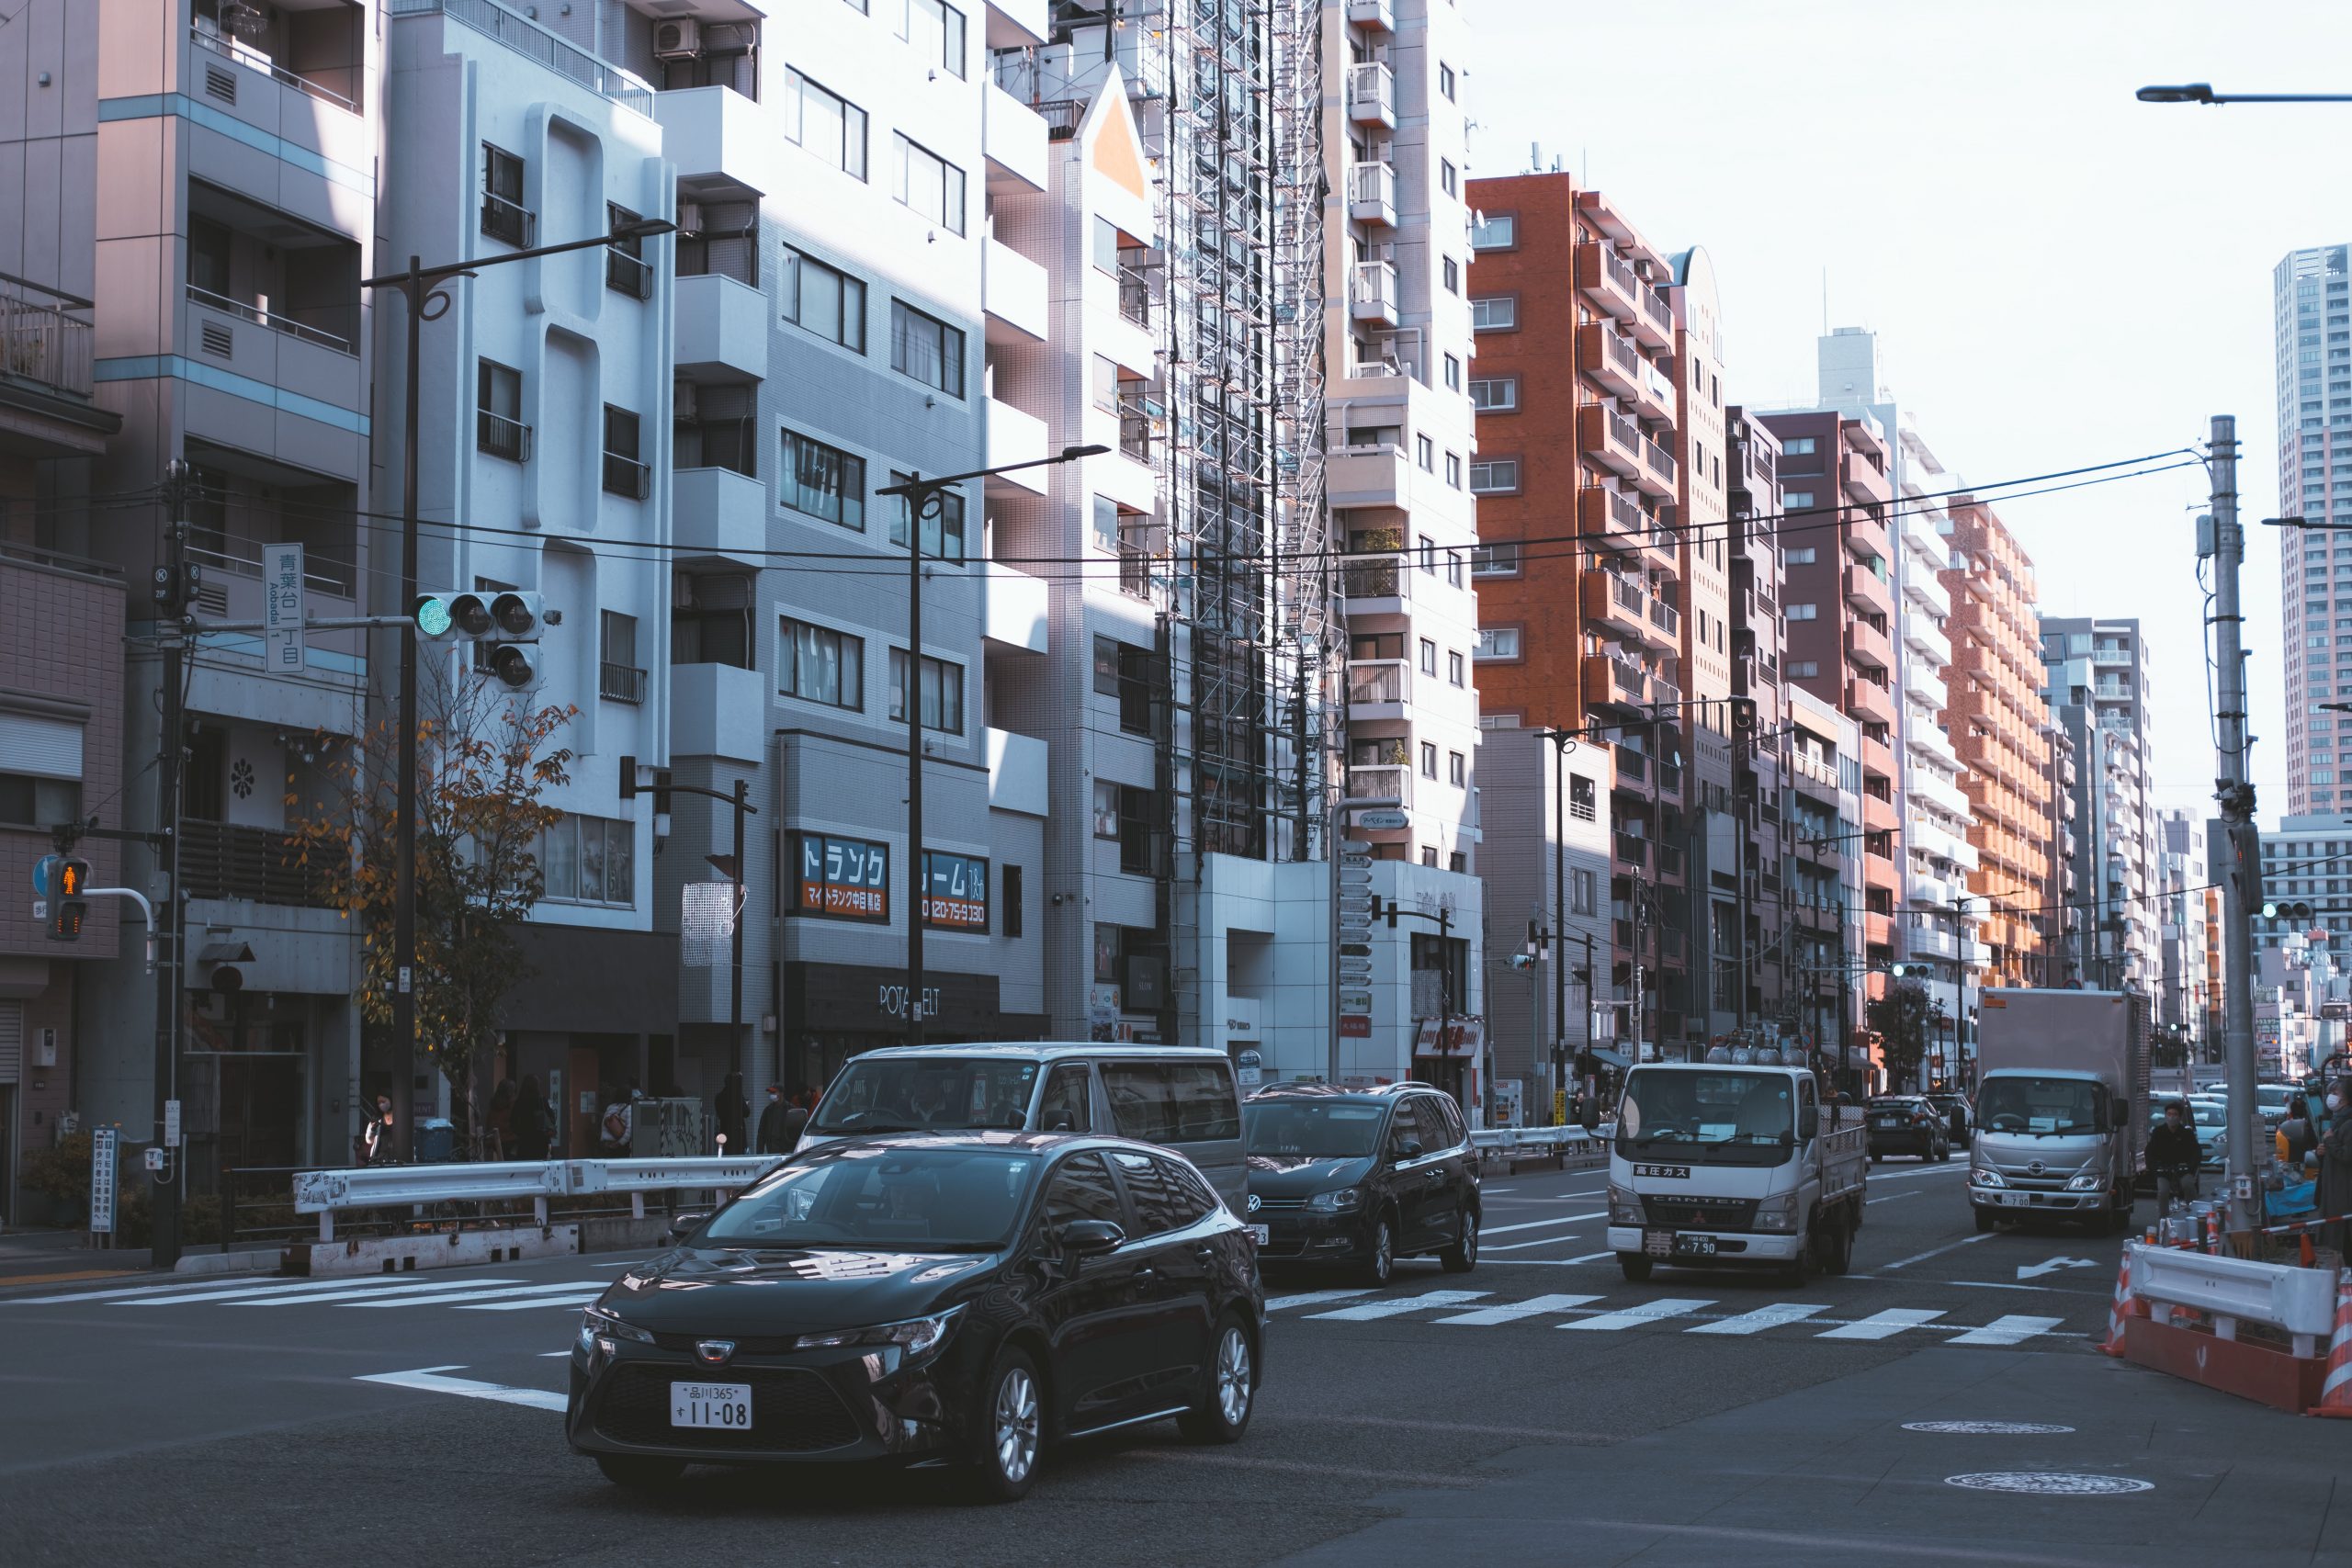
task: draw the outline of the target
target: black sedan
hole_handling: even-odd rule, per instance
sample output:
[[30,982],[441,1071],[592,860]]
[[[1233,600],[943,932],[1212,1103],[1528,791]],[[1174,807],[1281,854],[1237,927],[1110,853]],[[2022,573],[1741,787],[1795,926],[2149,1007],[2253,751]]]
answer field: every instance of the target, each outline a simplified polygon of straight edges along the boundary
[[1014,1133],[896,1135],[829,1144],[793,1156],[682,1236],[679,1246],[625,1274],[586,1312],[571,1354],[566,1437],[618,1483],[639,1488],[667,1485],[690,1463],[967,1461],[985,1497],[1010,1501],[1028,1492],[1046,1443],[1172,1416],[1192,1441],[1233,1443],[1247,1430],[1262,1367],[1263,1298],[1252,1240],[1193,1165],[1163,1149],[1114,1138]]
[[1950,1135],[1946,1115],[1923,1096],[1874,1096],[1866,1106],[1869,1153],[1874,1162],[1891,1154],[1916,1154],[1922,1161],[1950,1159]]

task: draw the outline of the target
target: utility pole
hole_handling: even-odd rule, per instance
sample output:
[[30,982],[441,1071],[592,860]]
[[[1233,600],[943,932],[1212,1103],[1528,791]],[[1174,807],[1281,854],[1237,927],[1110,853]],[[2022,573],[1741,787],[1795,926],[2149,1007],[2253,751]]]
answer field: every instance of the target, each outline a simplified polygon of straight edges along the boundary
[[[392,1063],[394,1122],[392,1158],[402,1161],[413,1158],[414,1111],[416,870],[418,647],[413,628],[399,633],[398,736],[394,889],[395,907]],[[413,612],[418,599],[421,333],[429,297],[421,258],[412,254],[401,287],[406,305],[400,609]]]
[[187,559],[187,547],[195,479],[191,466],[175,458],[166,467],[165,564],[156,575],[157,629],[162,650],[155,852],[161,896],[156,922],[154,1085],[155,1144],[165,1146],[165,1164],[153,1184],[150,1259],[154,1267],[169,1269],[178,1261],[186,1165],[170,1134],[180,1133],[176,1081],[182,908],[177,874],[177,835],[184,727],[185,649],[191,626],[198,570]]
[[2213,605],[2208,621],[2213,634],[2219,775],[2216,795],[2230,848],[2222,878],[2225,1005],[2224,1039],[2228,1097],[2227,1122],[2231,1228],[2247,1233],[2260,1225],[2255,1134],[2256,1069],[2251,970],[2251,918],[2260,846],[2255,823],[2256,792],[2249,776],[2239,583],[2244,550],[2236,487],[2237,444],[2233,415],[2211,418],[2208,459],[2212,509],[2210,522],[2199,521],[2199,554],[2213,558]]

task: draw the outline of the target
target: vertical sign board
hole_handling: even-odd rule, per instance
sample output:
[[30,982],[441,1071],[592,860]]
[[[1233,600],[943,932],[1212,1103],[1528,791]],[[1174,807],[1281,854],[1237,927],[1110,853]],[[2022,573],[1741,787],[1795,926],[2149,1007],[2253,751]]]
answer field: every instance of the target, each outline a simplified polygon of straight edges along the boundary
[[263,546],[263,577],[266,667],[272,671],[300,673],[305,664],[304,548],[300,543]]
[[91,1136],[91,1167],[88,1230],[96,1234],[112,1234],[116,1228],[117,1170],[119,1131],[111,1126],[94,1127]]

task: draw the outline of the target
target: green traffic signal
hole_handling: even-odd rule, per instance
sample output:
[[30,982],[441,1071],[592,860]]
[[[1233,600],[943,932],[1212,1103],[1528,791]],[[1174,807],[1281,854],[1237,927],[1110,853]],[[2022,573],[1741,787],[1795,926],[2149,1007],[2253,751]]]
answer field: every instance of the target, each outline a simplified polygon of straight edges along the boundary
[[447,600],[437,595],[422,595],[414,606],[413,618],[417,631],[429,637],[437,637],[447,634],[453,623],[450,605]]

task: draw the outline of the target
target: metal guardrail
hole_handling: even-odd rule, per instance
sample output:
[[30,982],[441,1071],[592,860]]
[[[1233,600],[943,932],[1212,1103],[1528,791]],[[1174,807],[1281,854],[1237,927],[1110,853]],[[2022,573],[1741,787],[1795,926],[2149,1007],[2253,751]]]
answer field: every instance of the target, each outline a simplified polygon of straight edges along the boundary
[[299,1173],[291,1183],[294,1212],[320,1216],[319,1240],[333,1241],[335,1213],[381,1208],[417,1208],[452,1202],[532,1202],[536,1223],[546,1224],[548,1200],[608,1194],[628,1194],[633,1213],[642,1218],[644,1193],[676,1190],[729,1191],[750,1185],[782,1156],[772,1156],[661,1157],[530,1162],[481,1162],[442,1165],[360,1167]]
[[1472,1145],[1483,1154],[1521,1154],[1559,1157],[1582,1163],[1597,1163],[1606,1158],[1609,1137],[1613,1134],[1613,1127],[1592,1133],[1578,1125],[1562,1126],[1510,1127],[1474,1131],[1470,1135]]
[[2217,1337],[2234,1340],[2239,1322],[2260,1323],[2290,1337],[2294,1355],[2310,1358],[2331,1331],[2337,1293],[2335,1271],[2264,1263],[2235,1258],[2134,1243],[2127,1247],[2132,1294],[2150,1303],[2158,1322],[2169,1323],[2172,1307],[2190,1307],[2213,1315]]

